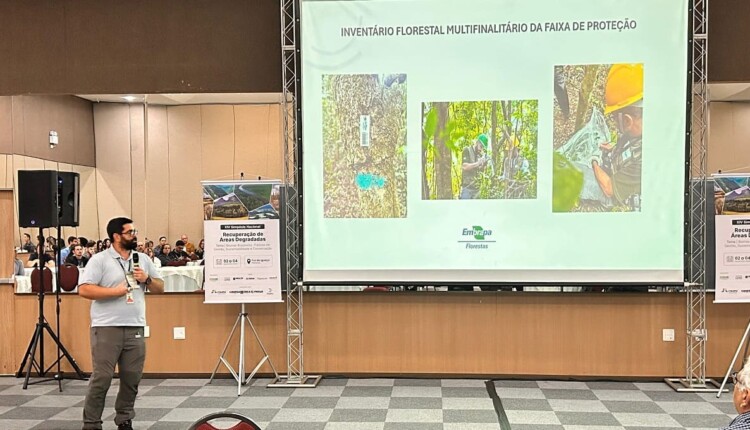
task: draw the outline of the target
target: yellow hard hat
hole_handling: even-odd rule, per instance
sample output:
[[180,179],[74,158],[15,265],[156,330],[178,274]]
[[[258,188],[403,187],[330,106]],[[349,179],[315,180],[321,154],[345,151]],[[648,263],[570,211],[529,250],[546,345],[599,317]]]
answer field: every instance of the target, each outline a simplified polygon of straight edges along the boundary
[[605,95],[606,105],[605,110],[605,114],[609,114],[623,108],[631,105],[643,99],[643,63],[636,64],[613,64],[609,71],[606,84]]

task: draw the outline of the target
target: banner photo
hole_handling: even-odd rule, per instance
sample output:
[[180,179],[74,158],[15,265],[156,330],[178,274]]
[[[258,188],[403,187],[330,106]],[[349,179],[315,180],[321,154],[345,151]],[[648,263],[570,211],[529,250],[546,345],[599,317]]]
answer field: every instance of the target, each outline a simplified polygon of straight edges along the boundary
[[205,303],[249,303],[282,302],[281,291],[280,205],[280,181],[233,181],[229,182],[203,182],[205,255]]
[[750,302],[750,175],[714,175],[714,202],[716,245],[716,287],[715,303],[727,303]]

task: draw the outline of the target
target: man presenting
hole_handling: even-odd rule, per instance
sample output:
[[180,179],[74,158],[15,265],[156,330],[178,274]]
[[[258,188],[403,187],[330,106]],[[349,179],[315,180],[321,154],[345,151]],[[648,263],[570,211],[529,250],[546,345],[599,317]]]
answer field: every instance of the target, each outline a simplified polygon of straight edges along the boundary
[[163,293],[164,284],[147,255],[133,252],[137,245],[137,233],[130,219],[121,217],[110,220],[107,226],[107,232],[112,244],[110,248],[93,256],[81,276],[78,287],[79,295],[93,301],[91,308],[91,327],[90,332],[93,369],[83,410],[83,429],[102,429],[102,414],[107,393],[117,364],[120,381],[120,386],[115,405],[115,423],[119,430],[132,430],[132,420],[135,416],[134,405],[145,359],[144,327],[145,323],[145,289],[155,293]]
[[465,148],[462,153],[462,186],[459,199],[476,199],[479,195],[479,186],[477,177],[480,171],[485,168],[488,160],[484,155],[488,145],[488,137],[484,134],[480,134],[472,145]]

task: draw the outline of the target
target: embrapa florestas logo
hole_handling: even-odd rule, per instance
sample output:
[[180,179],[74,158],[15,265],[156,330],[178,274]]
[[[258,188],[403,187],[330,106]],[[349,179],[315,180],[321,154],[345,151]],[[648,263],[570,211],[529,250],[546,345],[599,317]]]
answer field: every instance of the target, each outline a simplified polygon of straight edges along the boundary
[[486,229],[481,226],[474,225],[470,228],[463,228],[462,233],[462,240],[457,241],[460,243],[465,243],[465,249],[488,249],[487,243],[494,243],[494,240],[489,240],[489,238],[493,233],[491,229]]
[[481,226],[473,226],[471,230],[464,228],[463,235],[466,236],[472,235],[477,240],[485,240],[486,236],[490,236],[492,233],[492,231],[483,229]]

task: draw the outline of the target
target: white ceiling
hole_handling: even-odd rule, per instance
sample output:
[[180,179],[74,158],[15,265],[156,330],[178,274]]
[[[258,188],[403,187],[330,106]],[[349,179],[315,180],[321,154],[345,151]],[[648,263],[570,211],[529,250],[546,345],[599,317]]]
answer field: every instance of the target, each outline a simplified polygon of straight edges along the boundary
[[282,99],[281,93],[183,93],[181,94],[110,94],[88,95],[76,95],[79,97],[95,102],[126,103],[143,103],[145,99],[148,104],[157,105],[179,105],[202,104],[268,104],[281,103]]

